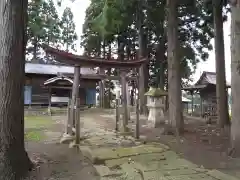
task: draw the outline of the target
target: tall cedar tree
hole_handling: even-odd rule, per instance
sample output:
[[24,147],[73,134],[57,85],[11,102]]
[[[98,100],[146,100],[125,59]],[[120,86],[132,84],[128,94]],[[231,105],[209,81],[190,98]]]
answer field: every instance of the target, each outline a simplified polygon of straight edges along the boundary
[[167,0],[167,36],[168,46],[167,50],[168,64],[168,90],[169,112],[169,120],[172,126],[176,128],[177,132],[177,134],[179,134],[183,132],[183,124],[184,126],[182,110],[181,89],[181,82],[180,63],[178,53],[179,53],[178,28],[178,22],[177,24],[178,18],[178,10],[177,12],[178,6],[178,2],[174,0]]
[[28,39],[27,47],[27,51],[26,51],[28,55],[32,55],[32,58],[28,59],[29,60],[37,62],[39,62],[40,56],[40,46],[43,41],[44,41],[45,35],[45,27],[44,29],[45,22],[44,13],[44,9],[46,2],[43,0],[30,0],[28,4],[28,17],[27,36],[27,41]]
[[27,0],[10,0],[6,1],[0,1],[0,42],[0,93],[1,100],[0,117],[0,180],[13,180],[20,179],[31,169],[31,163],[25,150],[24,141],[24,112],[23,89],[25,73],[24,73],[26,37],[25,35],[27,14]]
[[240,130],[239,132],[240,126],[240,98],[239,94],[240,90],[240,52],[239,48],[240,40],[240,1],[232,0],[231,1],[231,13],[232,11],[231,18],[231,82],[232,102],[232,116],[231,123],[232,121],[231,129],[232,149],[230,153],[231,155],[240,157]]
[[75,24],[73,20],[73,14],[70,8],[68,6],[64,11],[61,20],[61,30],[62,28],[61,37],[61,42],[64,47],[65,50],[67,51],[72,50],[76,51],[76,46],[75,42],[77,39],[77,35],[75,31]]
[[45,36],[46,40],[45,38],[46,43],[52,46],[58,46],[60,42],[60,22],[56,8],[52,0],[48,0],[46,4],[45,3],[44,12],[45,12],[44,15],[46,32]]
[[223,8],[225,1],[226,0],[212,0],[213,6],[214,27],[215,39],[214,37],[215,43],[215,49],[216,69],[216,87],[217,107],[218,121],[221,128],[222,128],[227,125],[229,125],[229,121],[228,102],[228,96],[226,84],[225,65],[225,58],[224,43],[223,22]]
[[52,0],[32,0],[29,2],[28,9],[28,23],[27,32],[28,36],[27,53],[32,56],[31,61],[39,62],[43,62],[41,57],[41,46],[44,42],[44,44],[48,44],[52,46],[58,47],[60,42],[60,21],[57,13],[56,8]]

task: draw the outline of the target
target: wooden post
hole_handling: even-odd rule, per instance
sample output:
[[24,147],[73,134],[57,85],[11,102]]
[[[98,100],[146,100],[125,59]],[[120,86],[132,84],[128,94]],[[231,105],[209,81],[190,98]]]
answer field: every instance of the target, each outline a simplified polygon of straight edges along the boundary
[[75,125],[75,112],[74,112],[76,108],[75,105],[76,105],[76,101],[79,96],[79,92],[80,78],[80,66],[75,66],[74,69],[74,77],[72,91],[71,110],[70,108],[70,126],[72,129]]
[[139,107],[139,100],[140,102],[139,95],[139,81],[137,78],[136,82],[136,86],[138,90],[138,94],[136,94],[137,98],[136,96],[136,119],[135,124],[136,122],[135,137],[137,139],[139,139],[140,133],[140,127],[139,116],[140,112]]
[[115,130],[118,131],[119,131],[119,127],[120,113],[119,107],[120,103],[120,88],[118,84],[116,86],[116,123]]
[[118,126],[119,128],[119,121],[120,117],[119,110],[119,98],[116,98],[116,123],[115,130],[117,131],[119,130]]
[[102,81],[103,80],[99,81],[99,107],[102,108],[103,106],[102,107],[103,101],[102,98],[103,100],[102,96],[102,93],[103,89],[102,91],[103,88]]
[[193,110],[194,112],[193,108],[194,104],[193,91],[191,91],[191,116],[193,116]]
[[76,105],[75,108],[76,106],[75,113],[75,120],[76,134],[75,132],[76,140],[75,142],[78,146],[80,143],[80,99],[79,97],[76,101]]
[[127,111],[128,115],[128,121],[130,121],[131,111],[131,107],[130,109],[131,104],[130,99],[130,95],[129,90],[128,81],[126,81],[126,88],[127,102],[127,107],[128,113]]
[[71,134],[70,118],[71,106],[71,100],[70,98],[68,102],[67,113],[67,118],[65,126],[65,133],[67,134]]
[[200,97],[200,109],[201,113],[200,111],[200,117],[203,117],[203,103],[201,95]]
[[123,121],[122,125],[123,127],[123,131],[126,132],[128,131],[128,126],[127,128],[128,122],[128,110],[127,97],[126,82],[127,84],[126,79],[126,72],[122,72],[121,74],[121,78],[122,92],[122,100],[123,116]]
[[48,92],[48,113],[51,117],[51,87],[49,87]]

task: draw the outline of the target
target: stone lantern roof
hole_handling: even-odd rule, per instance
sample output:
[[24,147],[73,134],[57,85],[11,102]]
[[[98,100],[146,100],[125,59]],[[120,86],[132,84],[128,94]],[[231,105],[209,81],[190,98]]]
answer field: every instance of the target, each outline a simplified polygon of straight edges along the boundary
[[150,88],[148,92],[145,93],[146,96],[154,97],[158,97],[167,96],[168,94],[168,93],[160,88]]

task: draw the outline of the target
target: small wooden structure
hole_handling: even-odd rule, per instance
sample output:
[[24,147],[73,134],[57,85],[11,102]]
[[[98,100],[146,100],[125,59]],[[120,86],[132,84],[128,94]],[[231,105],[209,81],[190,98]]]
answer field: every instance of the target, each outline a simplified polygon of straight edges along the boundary
[[[24,102],[26,106],[41,105],[41,106],[48,105],[49,101],[54,105],[67,105],[68,99],[71,95],[71,90],[73,82],[74,71],[74,67],[64,65],[48,64],[26,63],[25,66],[25,77]],[[96,83],[102,79],[98,75],[93,69],[89,68],[81,68],[81,74],[82,78],[80,87],[79,92],[81,100],[81,105],[85,105],[89,106],[91,105],[95,105],[96,101]]]
[[[193,97],[194,93],[199,93],[201,100],[199,111],[195,113],[198,114],[203,117],[204,116],[208,115],[209,116],[217,116],[216,105],[217,105],[216,96],[216,73],[214,72],[205,72],[207,71],[203,72],[198,81],[192,86],[182,88],[182,89],[191,93],[192,97],[192,103],[191,101],[192,107],[192,115],[193,113]],[[227,83],[226,91],[230,86],[231,85]]]
[[[132,78],[126,76],[126,71],[134,68],[138,68],[148,61],[147,60],[147,59],[134,60],[130,61],[119,61],[115,59],[110,59],[106,60],[101,58],[95,58],[84,56],[80,56],[76,55],[63,51],[44,45],[43,47],[46,53],[49,54],[54,57],[56,61],[69,65],[74,66],[74,75],[72,91],[72,95],[70,112],[69,117],[70,117],[69,122],[68,134],[71,134],[71,128],[75,125],[79,124],[79,119],[76,119],[75,112],[78,97],[79,99],[79,85],[81,84],[81,80],[80,67],[93,67],[112,68],[116,68],[123,72],[120,77],[118,76],[108,76],[100,75],[99,77],[102,79],[111,79],[111,77],[112,77],[118,80],[121,78],[122,86],[125,86],[126,84],[127,79],[131,79]],[[123,110],[124,108],[123,117],[123,131],[127,130],[128,116],[127,102],[126,98],[124,98],[123,103]],[[139,132],[139,122],[137,122],[136,131],[137,132]],[[136,76],[135,79],[138,83],[138,76]],[[79,132],[75,133],[79,135]],[[76,137],[77,140],[80,137]],[[76,127],[77,131],[78,127]],[[81,116],[77,117],[78,118]]]

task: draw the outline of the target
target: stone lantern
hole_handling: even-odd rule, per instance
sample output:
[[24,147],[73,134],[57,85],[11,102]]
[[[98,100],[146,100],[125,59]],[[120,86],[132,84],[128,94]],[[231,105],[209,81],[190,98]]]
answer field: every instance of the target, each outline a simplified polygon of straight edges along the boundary
[[149,109],[148,121],[148,125],[151,127],[159,127],[160,125],[165,123],[164,112],[165,105],[164,101],[164,97],[167,96],[167,92],[159,88],[150,88],[148,92],[145,93],[145,94],[147,97],[147,106]]

